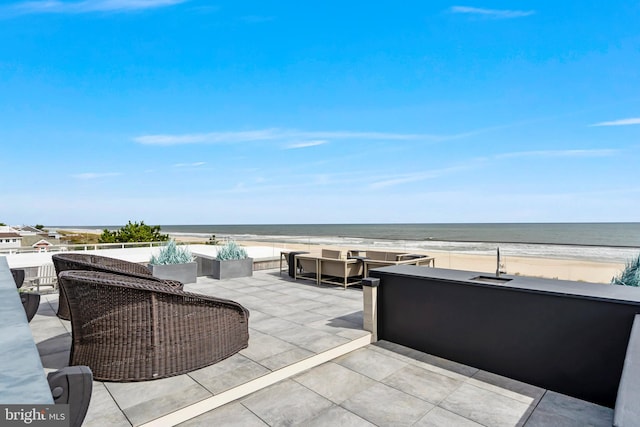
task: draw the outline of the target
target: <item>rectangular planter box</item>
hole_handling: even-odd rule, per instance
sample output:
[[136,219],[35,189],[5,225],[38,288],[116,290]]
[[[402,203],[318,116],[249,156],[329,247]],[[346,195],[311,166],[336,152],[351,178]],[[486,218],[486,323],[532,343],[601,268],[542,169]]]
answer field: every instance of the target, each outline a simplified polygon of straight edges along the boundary
[[197,264],[195,261],[190,263],[180,264],[155,265],[149,264],[148,267],[152,272],[153,276],[161,279],[172,280],[176,280],[182,282],[183,284],[196,283],[197,277]]
[[224,279],[244,277],[248,277],[252,276],[253,270],[253,258],[247,258],[242,260],[227,260],[223,261],[215,260],[211,260],[212,264],[212,276],[216,279]]

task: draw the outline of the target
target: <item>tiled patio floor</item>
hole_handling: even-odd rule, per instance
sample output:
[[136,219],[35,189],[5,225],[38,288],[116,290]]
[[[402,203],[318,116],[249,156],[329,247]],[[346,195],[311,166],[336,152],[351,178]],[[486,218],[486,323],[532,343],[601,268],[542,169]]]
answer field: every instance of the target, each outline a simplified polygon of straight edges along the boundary
[[[555,426],[612,425],[612,410],[422,353],[388,342],[369,344],[369,333],[362,330],[362,291],[356,288],[318,287],[310,281],[293,281],[284,273],[280,277],[278,270],[257,271],[252,278],[219,281],[200,277],[197,284],[187,285],[186,290],[237,300],[251,310],[249,348],[219,363],[184,375],[153,381],[133,383],[95,383],[91,403],[84,426],[174,425],[195,426],[333,425],[502,426]],[[30,324],[46,371],[58,369],[67,364],[70,344],[70,323],[56,318],[57,295],[44,296],[38,314]]]

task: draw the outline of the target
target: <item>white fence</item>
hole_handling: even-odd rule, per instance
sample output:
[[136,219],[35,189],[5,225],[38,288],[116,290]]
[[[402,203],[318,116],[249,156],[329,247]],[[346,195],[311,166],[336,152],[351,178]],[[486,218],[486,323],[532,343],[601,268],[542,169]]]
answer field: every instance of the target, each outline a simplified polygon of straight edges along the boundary
[[90,250],[107,249],[119,249],[141,247],[147,247],[162,246],[166,244],[166,242],[160,241],[154,242],[138,242],[116,243],[75,244],[53,245],[47,247],[39,248],[25,247],[0,249],[0,255],[5,254],[11,255],[14,254],[37,253],[46,252],[56,252]]

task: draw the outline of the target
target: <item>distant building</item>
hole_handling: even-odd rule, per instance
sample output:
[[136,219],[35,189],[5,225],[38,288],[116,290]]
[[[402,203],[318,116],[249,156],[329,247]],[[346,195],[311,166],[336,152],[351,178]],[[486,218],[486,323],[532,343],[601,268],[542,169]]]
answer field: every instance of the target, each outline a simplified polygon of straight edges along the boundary
[[42,239],[37,242],[31,245],[34,249],[36,249],[40,252],[47,252],[50,247],[54,245],[53,244],[45,239]]
[[20,248],[22,245],[22,236],[15,232],[4,232],[0,231],[0,249],[11,249]]
[[43,231],[34,227],[26,225],[22,225],[24,226],[16,226],[12,227],[15,231],[21,235],[25,236],[26,235],[34,235],[38,234],[43,233]]
[[55,230],[51,231],[49,231],[47,232],[47,236],[54,239],[61,240],[59,239],[63,236],[60,233]]

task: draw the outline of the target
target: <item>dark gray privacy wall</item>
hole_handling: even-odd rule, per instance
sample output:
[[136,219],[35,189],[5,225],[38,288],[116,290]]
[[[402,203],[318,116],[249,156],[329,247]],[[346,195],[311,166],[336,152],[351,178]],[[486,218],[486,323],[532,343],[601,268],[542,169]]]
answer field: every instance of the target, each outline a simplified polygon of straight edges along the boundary
[[609,407],[614,406],[631,328],[635,315],[640,312],[640,290],[617,286],[516,277],[505,285],[481,284],[470,279],[482,273],[408,266],[396,266],[373,270],[370,275],[381,279],[378,303],[378,337],[428,353]]

